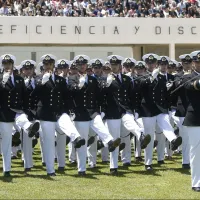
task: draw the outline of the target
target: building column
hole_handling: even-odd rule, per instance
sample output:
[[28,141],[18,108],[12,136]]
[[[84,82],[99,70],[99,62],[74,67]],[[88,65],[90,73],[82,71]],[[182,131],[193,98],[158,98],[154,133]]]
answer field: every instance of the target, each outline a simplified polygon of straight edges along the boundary
[[169,56],[171,59],[175,59],[175,44],[174,43],[170,43],[169,46]]
[[141,60],[141,55],[142,57],[141,52],[141,46],[134,45],[133,47],[132,45],[132,57],[138,61]]

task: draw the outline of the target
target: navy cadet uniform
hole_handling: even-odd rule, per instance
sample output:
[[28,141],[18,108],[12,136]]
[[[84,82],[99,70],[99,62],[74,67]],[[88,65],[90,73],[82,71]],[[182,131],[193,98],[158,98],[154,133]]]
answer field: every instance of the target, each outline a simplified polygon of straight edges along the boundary
[[[57,142],[56,149],[57,159],[58,165],[58,169],[59,171],[63,171],[65,166],[65,161],[66,149],[66,145],[69,143],[70,139],[67,135],[58,130],[56,132],[56,144]],[[56,62],[56,66],[55,69],[69,69],[71,64],[71,62],[65,59],[61,59]],[[70,93],[68,90],[68,97],[65,101],[64,103],[65,107],[65,111],[69,116],[70,112],[70,108],[72,108],[71,103],[72,105],[72,98],[70,98]],[[62,73],[58,75],[66,79],[66,87],[68,87],[68,79],[67,75],[66,78]],[[69,124],[67,121],[65,122],[68,124]],[[72,140],[71,142],[73,143]]]
[[[25,77],[25,80],[24,80],[26,88],[25,102],[26,108],[25,112],[27,116],[29,121],[35,121],[36,117],[35,115],[36,113],[37,103],[36,105],[37,100],[36,99],[31,97],[31,94],[35,87],[35,79],[32,75],[31,77]],[[23,133],[23,129],[22,131],[22,156],[24,159],[24,165],[25,171],[30,171],[33,166],[33,162],[32,153],[33,149],[32,148],[32,143],[33,139],[29,137],[28,136],[28,135]],[[21,68],[22,70],[25,69],[35,70],[36,64],[36,62],[32,60],[23,60],[21,64]]]
[[[134,93],[135,99],[134,97],[135,109],[135,119],[137,123],[140,128],[142,133],[144,133],[144,128],[142,118],[140,113],[141,107],[142,96],[140,90],[140,82],[143,77],[146,76],[146,72],[142,73],[144,74],[138,74],[136,73],[132,76],[134,85],[133,86]],[[141,156],[142,151],[141,149],[140,142],[134,135],[135,159],[135,160],[139,162],[143,160]],[[135,70],[140,69],[140,70],[143,69],[144,71],[145,67],[145,62],[143,61],[137,61],[135,66]]]
[[[11,68],[10,72],[5,71],[0,81],[0,92],[3,98],[0,98],[0,130],[2,138],[2,146],[3,166],[4,176],[10,176],[11,164],[11,152],[12,132],[14,123],[21,128],[24,129],[25,134],[28,134],[29,137],[33,137],[39,128],[39,122],[33,124],[28,121],[27,117],[24,113],[25,108],[25,104],[26,88],[24,83],[24,79],[19,76],[13,74]],[[16,60],[14,56],[9,54],[1,55],[0,61],[3,67],[8,63],[10,63],[14,65]]]
[[[117,146],[118,146],[120,142],[120,138],[115,138],[114,142],[112,137],[103,123],[100,114],[100,106],[101,98],[99,85],[97,79],[92,76],[89,76],[85,74],[79,74],[77,75],[69,76],[69,86],[72,93],[74,103],[74,107],[75,119],[74,118],[75,125],[81,136],[87,141],[90,127],[96,132],[103,141],[104,145],[108,145],[109,150],[114,151]],[[77,154],[78,168],[79,175],[85,175],[86,167],[87,144],[77,150]],[[74,58],[78,66],[84,66],[89,62],[89,57],[84,55],[79,55]]]
[[[74,144],[71,142],[70,141],[68,145],[68,149],[69,153],[68,151],[68,156],[70,164],[77,164],[76,159],[77,161],[76,154],[76,149],[74,148]],[[76,62],[73,60],[71,61],[70,62],[70,69],[69,76],[72,75],[78,74],[78,71],[76,66]]]
[[[133,112],[134,114],[133,87],[131,78],[118,72],[118,74],[114,74],[112,73],[107,76],[106,84],[104,84],[103,90],[106,95],[106,100],[107,104],[105,108],[105,115],[106,123],[110,132],[114,138],[120,137],[121,123],[122,123],[128,131],[134,133],[141,142],[141,147],[145,149],[151,139],[149,135],[145,136],[141,134],[140,130],[134,119]],[[110,160],[110,169],[111,173],[116,174],[118,166],[118,156],[119,150],[118,148],[113,152],[111,153]],[[117,65],[119,65],[119,70],[120,72],[121,63],[123,59],[121,56],[116,55],[112,55],[107,58],[111,65],[111,69]]]
[[[130,135],[131,135],[130,131],[128,131],[122,123],[121,126],[121,132],[120,134],[122,142],[125,144],[125,148],[120,152],[121,154],[121,160],[123,164],[123,166],[130,166],[131,164],[131,142]],[[136,61],[135,59],[131,58],[125,58],[122,63],[123,68],[127,69],[126,70],[126,71],[130,71],[131,69],[135,67]],[[133,81],[132,73],[133,72],[130,72],[125,74],[125,75],[129,76],[132,80]],[[137,98],[135,92],[133,96],[134,96],[133,101],[134,99],[136,100]],[[134,82],[133,82],[133,86],[134,86]],[[134,93],[134,88],[133,91]],[[135,106],[135,101],[134,104]]]
[[[67,99],[68,90],[66,84],[66,80],[63,78],[53,73],[47,72],[41,77],[38,77],[34,91],[32,92],[32,96],[35,97],[37,96],[37,110],[36,115],[38,120],[40,120],[42,130],[43,138],[43,142],[44,156],[46,165],[47,175],[51,176],[55,176],[54,162],[55,150],[55,131],[57,130],[60,132],[70,136],[76,147],[79,148],[85,144],[85,140],[80,138],[79,134],[73,125],[69,117],[65,112],[65,102]],[[54,65],[55,67],[55,63],[56,57],[50,54],[48,54],[41,57],[41,61],[43,62],[44,66],[45,71],[45,65],[49,63]]]
[[[182,87],[173,94],[177,99],[176,104],[177,102],[177,106],[175,115],[175,119],[177,126],[179,129],[179,133],[183,140],[182,145],[182,168],[187,169],[191,168],[190,167],[189,151],[189,147],[188,134],[186,128],[183,124],[189,102],[186,96],[186,92],[184,87]],[[184,76],[184,75],[189,74],[191,73],[192,61],[190,54],[182,54],[184,55],[180,55],[179,58],[183,64],[184,67],[183,70],[175,75],[175,84],[177,88],[181,83]],[[186,70],[185,65],[187,65],[187,69]]]
[[[160,74],[159,69],[155,69],[149,76],[141,80],[141,90],[143,98],[141,104],[141,114],[143,121],[145,134],[150,134],[152,138],[154,137],[156,125],[156,123],[163,133],[171,143],[173,147],[173,150],[177,149],[180,144],[181,146],[182,138],[180,137],[177,138],[173,131],[173,129],[170,123],[169,114],[168,115],[169,107],[167,87],[166,85],[167,83],[166,76]],[[145,150],[145,166],[146,170],[152,170],[152,165],[151,167],[152,162],[153,150],[153,141],[152,141]],[[154,54],[148,54],[143,56],[143,60],[147,63],[152,62],[152,63],[158,60],[158,56]],[[162,57],[162,62],[168,63],[168,59],[166,57]]]
[[190,161],[191,171],[192,185],[192,189],[195,191],[200,192],[200,169],[199,171],[200,165],[200,113],[200,106],[199,102],[200,98],[200,70],[199,66],[200,60],[200,51],[195,51],[190,54],[193,60],[194,64],[194,71],[190,74],[184,76],[182,83],[184,83],[184,87],[186,91],[186,97],[188,98],[189,104],[183,124],[185,126],[186,126],[187,131],[189,140],[190,152]]

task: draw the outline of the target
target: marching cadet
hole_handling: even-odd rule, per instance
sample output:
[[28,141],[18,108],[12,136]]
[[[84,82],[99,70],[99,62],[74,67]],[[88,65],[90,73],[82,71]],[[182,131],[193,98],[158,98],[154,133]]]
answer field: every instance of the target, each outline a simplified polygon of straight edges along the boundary
[[[167,76],[164,74],[160,74],[160,69],[156,69],[157,63],[159,56],[155,54],[150,54],[143,55],[143,59],[146,63],[149,76],[141,80],[141,84],[140,85],[143,98],[141,104],[141,114],[144,126],[144,130],[145,134],[150,134],[152,138],[154,138],[155,130],[157,124],[163,133],[171,143],[173,151],[175,150],[180,146],[182,142],[182,138],[178,137],[174,134],[173,129],[170,123],[169,114],[168,116],[169,107],[167,86],[172,86],[167,84]],[[152,170],[153,143],[153,139],[145,150],[145,170]],[[169,60],[165,55],[160,58],[160,65],[167,67]]]
[[[106,164],[109,163],[109,154],[108,147],[103,146],[101,145],[102,143],[101,141],[100,146],[101,144],[100,148],[102,149],[98,150],[102,153],[101,154],[102,163]],[[111,73],[111,70],[110,63],[107,61],[106,60],[102,68],[102,78],[104,77],[108,77],[106,76]],[[105,116],[102,116],[102,119],[105,125]],[[106,103],[106,98],[102,101],[105,103]]]
[[[121,155],[121,160],[123,164],[123,166],[130,166],[131,164],[131,144],[130,133],[125,127],[122,123],[121,125],[121,133],[120,135],[123,143],[124,141],[125,145],[125,148],[122,150]],[[134,86],[134,81],[135,73],[134,69],[135,69],[136,60],[132,58],[125,58],[123,62],[122,61],[123,70],[124,74],[128,76],[132,79]],[[134,96],[136,97],[135,93]]]
[[[142,96],[140,90],[140,82],[143,77],[144,76],[146,75],[146,71],[145,62],[143,61],[137,61],[135,67],[135,77],[134,86],[135,96],[136,94],[137,98],[135,98],[136,107],[135,112],[135,119],[137,123],[140,128],[142,133],[144,133],[144,128],[140,112],[141,107],[140,109],[142,98]],[[142,151],[141,150],[140,144],[136,137],[134,137],[135,151],[135,160],[138,162],[142,162],[143,160],[141,156]],[[154,141],[154,147],[157,146],[155,145],[156,141]]]
[[190,159],[191,171],[192,185],[192,189],[197,192],[200,192],[200,169],[199,171],[200,163],[200,133],[199,135],[200,129],[200,108],[199,104],[200,94],[200,51],[195,51],[190,54],[192,58],[194,66],[194,71],[190,74],[184,76],[182,82],[184,87],[186,91],[186,97],[188,98],[189,104],[183,124],[186,128],[187,129],[186,131],[188,134],[190,150]]
[[[97,133],[102,141],[103,141],[104,145],[108,145],[108,148],[110,152],[114,151],[116,147],[120,145],[120,138],[113,138],[108,131],[108,130],[103,123],[100,113],[101,96],[100,91],[99,85],[97,79],[92,76],[86,74],[87,65],[89,61],[89,57],[85,55],[79,55],[74,58],[75,62],[76,60],[76,65],[78,69],[79,73],[78,75],[70,76],[69,79],[69,85],[71,90],[73,94],[73,98],[75,107],[74,109],[75,113],[75,125],[81,136],[87,141],[90,127]],[[87,144],[77,150],[78,169],[79,175],[85,176],[86,166]],[[95,63],[98,64],[102,64],[100,60],[97,59]]]
[[[188,136],[188,134],[186,128],[183,124],[184,119],[186,114],[187,108],[189,103],[186,97],[186,92],[184,87],[181,87],[181,88],[174,92],[173,95],[177,97],[177,104],[175,116],[177,118],[175,118],[177,126],[179,129],[179,133],[182,137],[183,140],[182,145],[182,168],[186,169],[190,169],[189,149]],[[181,61],[183,67],[183,71],[180,72],[175,75],[175,84],[177,88],[178,88],[181,83],[184,76],[184,75],[189,74],[191,73],[192,61],[190,54],[182,54],[184,55],[180,55],[179,58]]]
[[[96,166],[97,158],[97,135],[93,129],[91,128],[90,127],[89,134],[89,140],[93,139],[93,140],[92,144],[88,144],[87,153],[88,160],[88,164],[90,168],[94,168]],[[99,83],[101,81],[102,69],[104,62],[102,59],[92,59],[91,61],[90,59],[89,65],[92,70],[92,71],[91,75],[96,78]],[[98,64],[96,64],[96,60],[98,60],[101,62]],[[88,72],[87,74],[89,75]],[[88,71],[88,68],[87,69]]]
[[[146,148],[151,139],[149,135],[144,136],[140,131],[139,127],[136,123],[133,115],[134,111],[133,86],[131,78],[127,76],[120,73],[121,69],[121,65],[123,58],[117,55],[112,55],[107,58],[110,63],[112,72],[107,78],[105,86],[103,89],[106,95],[106,99],[107,105],[105,108],[105,117],[107,126],[114,139],[120,136],[121,122],[127,130],[137,136],[138,140],[140,140],[142,149]],[[117,149],[111,153],[110,160],[110,170],[113,175],[117,174],[118,164],[118,158],[119,148],[115,148]]]
[[[69,149],[68,155],[70,164],[75,165],[77,164],[76,159],[77,161],[76,155],[76,151],[74,147],[74,144],[70,141],[68,145],[68,151]],[[69,76],[78,74],[78,70],[76,66],[76,62],[73,60],[71,61],[70,62],[71,65],[70,66]]]
[[37,110],[36,114],[39,121],[40,120],[42,130],[45,161],[46,165],[47,175],[52,176],[56,176],[54,167],[55,145],[55,132],[56,130],[63,134],[68,135],[74,143],[75,147],[78,148],[85,144],[85,140],[81,138],[79,134],[71,121],[69,117],[65,112],[67,106],[65,102],[71,97],[68,94],[68,90],[66,84],[66,80],[62,77],[59,76],[54,73],[55,62],[56,60],[55,55],[47,54],[43,56],[42,55],[41,60],[43,63],[44,72],[43,76],[38,78],[35,88],[31,94],[33,98],[37,96],[38,103],[37,101]]
[[[174,127],[174,124],[172,118],[171,119],[172,112],[175,113],[175,110],[171,110],[173,109],[171,107],[173,103],[172,102],[173,100],[171,94],[170,96],[170,92],[174,89],[174,77],[172,74],[168,73],[169,67],[170,69],[169,65],[173,65],[173,63],[168,57],[164,56],[160,56],[158,60],[158,67],[160,71],[160,74],[165,76],[166,78],[167,95],[166,96],[168,103],[168,112],[170,120],[170,124]],[[171,155],[170,152],[172,152],[170,143],[169,141],[164,138],[166,138],[158,124],[156,126],[156,134],[158,142],[157,151],[158,164],[164,164],[165,150],[165,144],[167,144],[167,152],[169,156]],[[174,67],[175,69],[175,66],[171,67],[173,68]],[[165,61],[167,60],[168,62]],[[165,58],[167,59],[164,59]]]
[[[25,60],[21,62],[21,70],[23,75],[26,88],[25,102],[26,106],[26,110],[25,112],[28,117],[28,120],[33,122],[34,121],[36,120],[36,106],[37,108],[36,102],[37,100],[32,98],[31,95],[35,87],[35,80],[34,73],[36,65],[36,62],[32,60]],[[28,137],[28,135],[23,133],[23,129],[22,131],[22,150],[24,161],[24,166],[25,172],[26,172],[30,171],[33,166],[32,149],[32,138]]]
[[[66,134],[59,132],[57,129],[56,134],[56,150],[57,154],[58,170],[60,171],[64,171],[65,166],[65,162],[66,146],[70,141],[70,139]],[[55,68],[57,75],[58,75],[66,79],[66,83],[68,86],[68,76],[70,68],[71,62],[65,59],[61,59],[56,62],[56,64]],[[67,107],[66,111],[69,115],[70,113],[70,109],[72,106],[70,105],[71,101],[71,97],[70,99],[69,97],[70,101],[66,102],[64,102]],[[68,94],[70,95],[69,91]]]
[[24,82],[24,79],[19,76],[13,74],[13,67],[15,63],[16,59],[13,55],[5,54],[0,57],[0,62],[4,69],[3,77],[1,77],[0,86],[0,93],[4,97],[0,99],[0,108],[1,106],[0,115],[0,127],[2,139],[2,146],[3,164],[3,168],[4,176],[9,177],[11,168],[11,151],[12,131],[14,123],[19,127],[24,130],[25,134],[28,134],[29,137],[33,137],[40,127],[38,122],[33,123],[29,122],[25,114],[24,115],[24,110],[26,110],[25,100],[26,90]]

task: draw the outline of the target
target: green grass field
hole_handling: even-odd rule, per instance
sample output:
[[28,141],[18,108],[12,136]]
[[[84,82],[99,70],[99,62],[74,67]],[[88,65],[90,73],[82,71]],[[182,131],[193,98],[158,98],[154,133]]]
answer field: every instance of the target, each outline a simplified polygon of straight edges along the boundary
[[[166,161],[166,164],[162,166],[157,165],[156,157],[154,160],[154,171],[149,173],[145,172],[143,163],[138,163],[132,162],[132,166],[128,168],[123,167],[121,161],[119,164],[119,177],[113,177],[108,175],[109,169],[109,165],[102,165],[99,157],[98,161],[98,165],[96,169],[87,169],[87,177],[77,177],[77,170],[75,166],[70,166],[68,160],[65,173],[57,173],[57,177],[47,177],[45,169],[41,164],[40,152],[38,146],[34,153],[34,168],[27,175],[23,171],[23,167],[21,159],[13,160],[12,163],[12,178],[5,178],[0,175],[0,198],[5,199],[200,199],[200,193],[193,192],[191,189],[191,180],[189,171],[181,169],[181,159],[180,155],[174,155],[174,156],[172,161]],[[57,170],[57,164],[55,166]]]

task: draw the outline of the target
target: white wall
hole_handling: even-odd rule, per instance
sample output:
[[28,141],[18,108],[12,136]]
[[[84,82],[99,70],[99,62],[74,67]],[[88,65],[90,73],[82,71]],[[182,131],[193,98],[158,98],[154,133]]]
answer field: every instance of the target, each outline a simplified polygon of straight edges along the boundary
[[[0,17],[0,43],[22,44],[167,44],[171,43],[180,44],[193,44],[200,43],[200,26],[199,19],[189,19],[151,18],[90,18],[52,17]],[[75,31],[77,26],[81,32]]]

